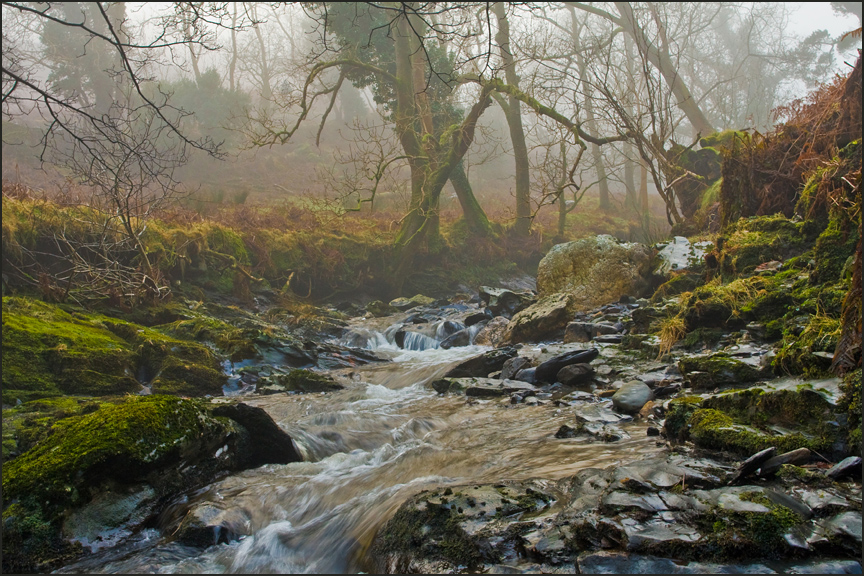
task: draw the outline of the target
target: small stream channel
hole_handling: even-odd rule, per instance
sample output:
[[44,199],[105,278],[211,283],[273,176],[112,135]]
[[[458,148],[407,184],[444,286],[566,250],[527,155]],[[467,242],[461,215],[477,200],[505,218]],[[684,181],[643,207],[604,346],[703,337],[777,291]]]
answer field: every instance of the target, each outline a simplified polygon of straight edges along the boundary
[[432,323],[404,339],[402,349],[393,342],[400,323],[392,319],[358,320],[341,342],[364,346],[391,361],[331,372],[346,388],[327,394],[248,396],[243,401],[263,408],[293,437],[306,461],[285,465],[268,465],[225,477],[163,512],[159,525],[170,526],[195,503],[209,503],[232,512],[242,539],[201,549],[181,545],[157,527],[145,530],[122,545],[90,556],[60,571],[68,573],[351,573],[371,570],[368,551],[377,530],[408,497],[425,488],[532,478],[559,479],[589,467],[601,468],[636,458],[656,455],[662,450],[638,422],[626,425],[630,438],[610,444],[581,438],[555,439],[556,429],[573,420],[573,413],[546,400],[540,405],[510,404],[509,398],[467,399],[462,395],[439,396],[426,385],[456,364],[489,348],[473,345],[445,350],[437,347],[445,332]]

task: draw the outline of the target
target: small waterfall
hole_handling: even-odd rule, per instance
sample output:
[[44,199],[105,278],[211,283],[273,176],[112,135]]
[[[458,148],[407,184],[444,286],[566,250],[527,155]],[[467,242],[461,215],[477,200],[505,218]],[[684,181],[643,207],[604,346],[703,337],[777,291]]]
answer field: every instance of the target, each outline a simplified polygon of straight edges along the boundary
[[439,347],[439,341],[435,339],[417,332],[410,332],[406,331],[404,334],[403,348],[407,350],[420,351],[430,349],[434,349]]
[[473,346],[475,339],[476,335],[480,332],[485,325],[485,323],[479,323],[471,326],[467,328],[470,337],[469,341]]
[[464,329],[466,327],[462,323],[449,320],[445,320],[438,324],[436,331],[436,338],[439,342],[442,341],[451,335]]

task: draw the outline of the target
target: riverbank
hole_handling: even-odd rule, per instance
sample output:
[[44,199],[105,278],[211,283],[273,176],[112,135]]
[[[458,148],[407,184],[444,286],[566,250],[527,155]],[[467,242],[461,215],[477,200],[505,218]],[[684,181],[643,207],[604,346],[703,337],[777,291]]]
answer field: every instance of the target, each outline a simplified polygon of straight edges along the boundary
[[[829,372],[842,312],[846,264],[830,283],[818,274],[822,252],[799,268],[822,234],[778,244],[772,230],[788,235],[799,225],[776,218],[742,221],[723,248],[677,240],[660,253],[684,252],[668,279],[634,279],[633,290],[648,290],[594,308],[567,311],[577,296],[544,296],[517,284],[439,300],[422,297],[348,306],[286,310],[259,292],[255,311],[218,301],[175,300],[169,305],[112,318],[23,298],[4,298],[4,494],[5,559],[19,557],[18,569],[104,572],[228,570],[331,571],[565,570],[613,567],[625,561],[660,566],[667,557],[692,570],[746,565],[756,569],[847,569],[860,559],[860,462],[846,461],[841,473],[827,471],[850,455],[860,454],[859,369],[842,381]],[[184,423],[141,417],[145,426],[179,427],[176,452],[122,452],[122,434],[63,469],[79,473],[48,484],[57,488],[47,508],[14,486],[16,475],[39,476],[43,458],[95,421],[122,430],[139,409],[166,392],[201,398],[175,401],[200,414],[210,431],[182,433]],[[219,411],[233,405],[262,408],[296,449],[302,463],[239,462],[239,456],[265,436],[239,413]],[[743,265],[742,253],[776,248],[802,250],[779,266]],[[739,269],[712,271],[697,249]],[[160,485],[154,478],[173,471],[187,487]],[[741,462],[761,451],[763,460],[742,475]],[[88,396],[68,388],[94,374]],[[786,461],[765,470],[765,460],[785,454]],[[597,245],[640,251],[600,238]],[[601,259],[580,266],[607,270]],[[554,276],[541,264],[545,287]],[[175,440],[155,438],[152,450]],[[7,364],[20,370],[6,382]],[[38,390],[42,398],[12,397]]]

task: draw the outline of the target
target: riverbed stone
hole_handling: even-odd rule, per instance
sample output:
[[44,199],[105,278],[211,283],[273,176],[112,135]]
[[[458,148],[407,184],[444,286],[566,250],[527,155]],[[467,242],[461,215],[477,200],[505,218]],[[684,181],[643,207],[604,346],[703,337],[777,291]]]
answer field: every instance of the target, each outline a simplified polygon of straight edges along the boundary
[[554,382],[560,370],[567,366],[575,364],[585,364],[589,363],[599,355],[599,351],[595,348],[590,348],[585,350],[575,350],[560,354],[548,359],[537,366],[536,375],[537,380],[548,382]]
[[479,290],[479,295],[481,300],[492,314],[496,316],[500,315],[509,318],[535,301],[536,297],[533,292],[520,290],[512,290],[505,288],[495,288],[487,286],[481,286]]
[[491,373],[502,369],[507,361],[512,359],[517,356],[518,351],[512,347],[504,347],[489,351],[466,360],[449,370],[443,377],[448,378],[473,377],[484,377]]
[[522,369],[530,364],[530,360],[523,356],[515,356],[515,357],[508,359],[504,364],[502,368],[500,377],[503,379],[512,379]]
[[516,393],[532,392],[536,390],[533,385],[515,380],[507,380],[479,377],[464,377],[452,378],[448,377],[435,380],[427,384],[438,393],[462,394],[471,397],[497,397],[506,396]]
[[260,377],[256,384],[256,392],[263,395],[291,392],[300,393],[311,393],[330,392],[345,388],[328,375],[305,369],[294,369],[286,373],[278,373]]
[[439,345],[443,349],[448,349],[456,347],[462,347],[470,345],[470,332],[466,329],[462,329],[445,338]]
[[504,337],[510,320],[502,316],[498,316],[489,321],[476,335],[474,340],[474,344],[480,346],[497,346],[504,341]]
[[418,294],[410,298],[401,297],[393,300],[389,303],[390,306],[399,310],[404,311],[420,306],[428,306],[435,303],[435,299],[421,294]]
[[237,540],[242,536],[249,534],[251,527],[251,520],[249,516],[243,509],[235,507],[227,508],[208,502],[204,502],[193,505],[184,517],[174,533],[176,540],[186,545],[204,548]]
[[536,341],[551,337],[558,331],[564,328],[571,316],[572,298],[569,294],[558,293],[542,298],[535,303],[514,315],[510,322],[507,326],[502,339],[503,342],[514,343]]
[[612,397],[613,404],[617,410],[629,414],[638,413],[647,402],[651,400],[652,396],[651,389],[641,381],[637,380],[632,380],[622,385]]
[[591,382],[595,373],[594,367],[587,363],[567,365],[559,370],[556,377],[557,381],[566,386],[576,386],[586,384]]
[[611,324],[600,323],[582,322],[569,322],[566,327],[563,340],[565,343],[578,342],[589,342],[592,338],[603,335],[612,335],[620,333],[620,329]]
[[849,456],[838,463],[826,472],[826,476],[834,480],[838,480],[847,477],[855,477],[861,480],[862,472],[862,459],[858,456]]

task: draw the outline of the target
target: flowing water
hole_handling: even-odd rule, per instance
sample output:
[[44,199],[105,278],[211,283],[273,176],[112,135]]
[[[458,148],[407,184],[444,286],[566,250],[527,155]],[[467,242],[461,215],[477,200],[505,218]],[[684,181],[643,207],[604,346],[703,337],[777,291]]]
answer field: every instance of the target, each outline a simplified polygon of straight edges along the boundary
[[368,552],[376,531],[411,494],[436,486],[535,478],[560,479],[587,467],[604,467],[661,451],[638,424],[628,425],[632,438],[614,443],[590,443],[584,439],[556,439],[553,435],[562,424],[572,424],[572,412],[546,401],[542,406],[511,405],[508,398],[466,401],[466,396],[440,396],[423,384],[444,374],[454,364],[487,349],[473,345],[446,350],[436,347],[443,334],[413,337],[402,344],[416,350],[402,350],[393,344],[393,330],[356,329],[352,338],[392,357],[392,361],[339,371],[347,388],[335,393],[308,395],[277,395],[245,398],[247,403],[264,408],[293,438],[304,456],[304,462],[282,465],[269,465],[225,477],[165,511],[160,519],[163,526],[173,525],[192,503],[209,502],[238,511],[248,519],[245,538],[228,544],[214,545],[204,550],[181,545],[156,528],[145,530],[123,545],[66,567],[62,572],[144,573],[349,573],[369,570]]

